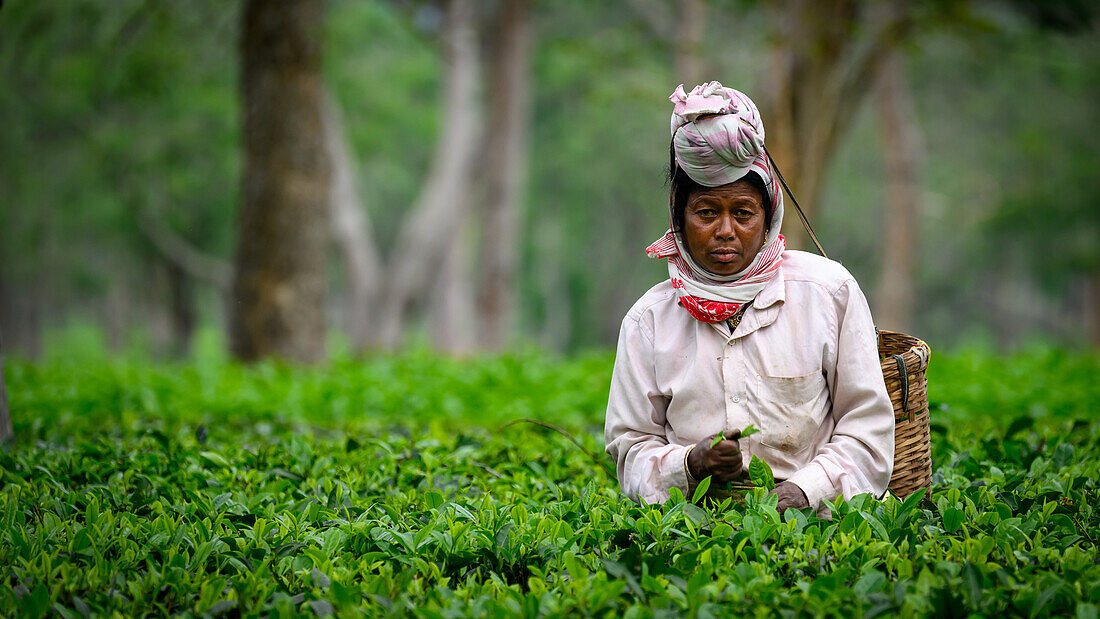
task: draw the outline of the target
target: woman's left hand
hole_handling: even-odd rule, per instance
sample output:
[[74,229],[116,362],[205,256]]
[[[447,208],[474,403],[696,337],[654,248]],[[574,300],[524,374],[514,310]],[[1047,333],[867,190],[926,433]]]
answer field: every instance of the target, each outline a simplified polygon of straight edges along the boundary
[[781,515],[786,509],[791,508],[800,509],[809,507],[809,502],[803,490],[797,485],[789,481],[785,481],[778,484],[772,492],[779,497],[777,509]]

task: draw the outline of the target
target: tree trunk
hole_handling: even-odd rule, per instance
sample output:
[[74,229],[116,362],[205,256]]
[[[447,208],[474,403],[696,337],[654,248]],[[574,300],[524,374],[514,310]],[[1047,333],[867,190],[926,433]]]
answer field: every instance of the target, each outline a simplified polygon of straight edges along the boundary
[[544,316],[540,339],[543,346],[549,350],[563,351],[567,349],[573,327],[571,290],[563,264],[559,256],[561,248],[565,246],[565,237],[564,226],[558,213],[544,213],[538,223],[539,235],[534,241],[538,257],[537,268],[537,276],[544,294]]
[[[116,353],[121,351],[128,333],[130,309],[134,301],[121,275],[110,278],[104,310],[104,317],[106,324],[107,346],[110,351]],[[150,275],[147,268],[140,269],[145,275]]]
[[0,334],[0,443],[6,442],[14,437],[7,397],[4,377],[3,360],[4,351],[2,334]]
[[321,70],[323,0],[248,0],[243,13],[242,70],[244,156],[243,203],[238,222],[238,242],[230,331],[233,353],[245,362],[272,355],[310,363],[324,357],[324,311],[328,197],[330,173],[322,123],[323,81]]
[[679,12],[676,27],[676,35],[672,42],[675,47],[675,67],[676,75],[673,82],[682,82],[688,90],[705,80],[704,58],[702,53],[706,22],[706,4],[704,0],[679,0]]
[[190,351],[191,340],[196,324],[196,317],[194,283],[185,271],[178,264],[171,262],[166,262],[170,301],[170,318],[172,354],[177,357],[185,357]]
[[[761,99],[767,147],[810,222],[814,221],[821,195],[824,175],[841,136],[845,135],[871,83],[877,61],[885,51],[894,46],[906,30],[907,20],[897,4],[879,6],[850,0],[789,0],[768,5],[772,12],[770,21],[777,29],[770,38],[772,42],[771,63],[764,82],[765,92]],[[808,238],[792,204],[788,200],[783,227],[790,248],[806,248]]]
[[471,178],[476,159],[481,120],[477,94],[480,70],[474,6],[471,0],[452,0],[447,3],[443,36],[443,43],[446,72],[442,89],[444,115],[443,132],[437,143],[430,174],[411,214],[405,220],[386,268],[389,279],[380,317],[380,340],[382,347],[393,348],[400,346],[404,332],[407,311],[415,295],[437,280],[440,265],[449,252],[469,208]]
[[231,289],[233,275],[233,267],[228,261],[204,253],[192,245],[168,226],[157,213],[145,208],[136,208],[135,215],[138,226],[145,238],[164,259],[194,280],[209,283],[223,296]]
[[1022,323],[1016,313],[1020,305],[1028,303],[1030,299],[1021,299],[1015,289],[1020,273],[1014,262],[1014,258],[1006,247],[1001,247],[995,253],[996,262],[989,275],[988,282],[990,302],[986,304],[986,314],[999,350],[1004,351],[1013,349],[1018,341]]
[[530,55],[532,44],[532,33],[527,0],[509,0],[501,11],[492,62],[490,101],[490,116],[493,120],[493,129],[487,136],[485,175],[486,184],[481,245],[481,275],[477,303],[480,322],[479,346],[489,350],[499,350],[504,346],[514,326],[515,314],[515,289],[521,212],[527,185],[527,169],[530,105]]
[[674,83],[683,83],[688,90],[708,78],[703,51],[706,26],[707,0],[677,0],[673,8],[664,0],[628,0],[627,4],[657,38],[669,47],[673,53]]
[[360,196],[354,154],[347,140],[342,114],[331,93],[327,93],[324,120],[326,146],[332,165],[332,180],[329,198],[333,238],[344,259],[347,294],[345,313],[347,330],[352,350],[358,354],[376,346],[378,337],[376,326],[381,261],[368,217]]
[[43,291],[35,286],[18,288],[3,277],[0,277],[0,332],[8,334],[6,342],[8,351],[18,351],[23,355],[33,359],[39,358],[41,354],[41,333],[42,311],[45,304],[42,299]]
[[1085,302],[1084,306],[1087,336],[1093,347],[1100,348],[1100,266],[1098,266],[1087,276]]
[[429,293],[428,330],[432,338],[432,344],[435,349],[454,355],[468,355],[481,346],[477,339],[478,327],[475,309],[475,287],[472,273],[470,231],[468,225],[454,231],[455,238],[449,243],[448,252],[441,264],[436,283]]
[[886,167],[884,228],[881,271],[877,288],[876,322],[883,328],[910,333],[913,326],[913,309],[915,298],[915,278],[920,190],[920,138],[911,95],[900,54],[892,50],[882,61],[876,85],[876,106]]

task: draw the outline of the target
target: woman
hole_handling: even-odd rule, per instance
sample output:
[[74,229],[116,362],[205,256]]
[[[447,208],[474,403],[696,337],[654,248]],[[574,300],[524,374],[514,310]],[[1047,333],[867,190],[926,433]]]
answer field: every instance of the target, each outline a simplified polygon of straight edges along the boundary
[[[776,475],[780,509],[810,507],[821,510],[824,501],[869,492],[879,496],[886,488],[892,471],[894,417],[880,369],[875,331],[866,300],[852,276],[838,263],[806,252],[786,251],[781,231],[783,198],[764,146],[764,130],[756,105],[742,93],[712,81],[685,93],[681,84],[672,95],[671,229],[646,250],[650,257],[668,259],[669,279],[653,287],[634,304],[622,322],[605,423],[606,451],[616,459],[622,491],[638,502],[663,503],[674,486],[690,497],[698,481],[710,475],[716,483],[742,478],[752,454],[768,462]],[[761,432],[740,439],[740,431],[751,423]],[[726,438],[711,446],[719,432]]]

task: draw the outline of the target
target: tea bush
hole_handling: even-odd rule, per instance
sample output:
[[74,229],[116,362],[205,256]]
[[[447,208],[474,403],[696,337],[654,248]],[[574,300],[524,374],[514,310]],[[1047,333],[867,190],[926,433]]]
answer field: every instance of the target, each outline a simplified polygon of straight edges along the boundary
[[[6,369],[18,441],[0,453],[0,614],[7,616],[329,614],[477,616],[864,615],[983,614],[1096,616],[1100,595],[1097,479],[1100,474],[1099,355],[1035,349],[1006,358],[972,351],[934,357],[929,376],[935,418],[934,485],[929,493],[880,501],[866,495],[835,503],[831,521],[793,510],[780,517],[774,497],[751,491],[741,503],[704,504],[675,494],[664,506],[638,506],[622,498],[602,452],[602,419],[612,358],[606,353],[559,361],[531,351],[464,362],[420,352],[359,362],[345,358],[308,370],[268,362],[249,368],[218,360],[167,363],[133,360],[57,358],[37,364],[13,362]],[[599,459],[596,463],[564,437],[535,424],[504,425],[523,416],[562,426]]]

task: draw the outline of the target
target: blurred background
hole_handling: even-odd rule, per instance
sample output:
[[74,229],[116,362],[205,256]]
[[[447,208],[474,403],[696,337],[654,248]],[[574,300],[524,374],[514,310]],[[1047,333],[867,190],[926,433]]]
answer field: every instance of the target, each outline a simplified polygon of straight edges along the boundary
[[[532,345],[564,353],[613,347],[626,309],[668,271],[643,250],[667,228],[668,96],[678,84],[716,80],[747,93],[761,106],[771,150],[827,250],[859,279],[880,328],[910,332],[942,350],[966,344],[1010,349],[1035,341],[1080,349],[1100,345],[1100,10],[1090,0],[881,1],[583,0],[299,0],[8,0],[0,10],[0,328],[4,353],[31,358],[63,352],[74,343],[169,357],[186,355],[200,341],[246,360],[274,356],[311,362],[345,349],[355,354],[419,345],[459,355]],[[796,218],[783,225],[792,246],[810,249]]]

